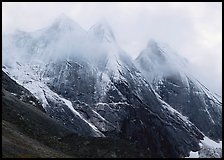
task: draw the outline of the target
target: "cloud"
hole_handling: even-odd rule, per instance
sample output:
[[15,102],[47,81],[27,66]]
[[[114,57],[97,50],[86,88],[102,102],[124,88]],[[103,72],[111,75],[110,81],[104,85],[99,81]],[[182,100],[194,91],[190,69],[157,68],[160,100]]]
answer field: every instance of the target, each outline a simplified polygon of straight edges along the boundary
[[130,3],[122,2],[107,2],[95,3],[91,2],[85,3],[80,2],[66,3],[52,3],[48,2],[44,3],[39,2],[29,3],[3,2],[3,32],[11,32],[16,29],[28,31],[33,31],[42,28],[51,24],[56,17],[62,13],[65,13],[73,19],[85,29],[87,30],[98,21],[103,18],[107,20],[113,29],[116,39],[123,49],[134,58],[146,47],[147,43],[150,39],[153,39],[167,43],[181,55],[188,59],[194,69],[195,76],[210,89],[215,92],[221,94],[222,83],[221,82],[222,72],[221,68],[222,62],[222,6],[221,2],[208,3],[204,2],[192,3],[181,3],[175,2],[171,3],[159,2]]

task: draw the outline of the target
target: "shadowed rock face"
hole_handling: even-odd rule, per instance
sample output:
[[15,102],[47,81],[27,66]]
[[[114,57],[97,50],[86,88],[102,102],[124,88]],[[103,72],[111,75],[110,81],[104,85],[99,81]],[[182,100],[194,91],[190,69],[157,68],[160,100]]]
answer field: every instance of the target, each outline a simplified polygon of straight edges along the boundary
[[169,104],[184,115],[190,118],[188,119],[192,122],[206,135],[211,138],[215,140],[222,140],[222,118],[221,103],[212,97],[206,94],[200,87],[205,87],[203,86],[199,86],[189,79],[188,80],[188,85],[184,84],[179,76],[171,76],[163,79],[158,86],[158,90],[157,91],[165,102]]
[[62,61],[62,62],[50,64],[46,69],[44,73],[44,77],[50,77],[50,79],[48,83],[48,86],[54,91],[60,95],[62,95],[65,97],[71,97],[75,101],[83,101],[87,103],[94,103],[94,87],[96,83],[95,73],[91,71],[93,70],[84,62],[70,61]]
[[[108,76],[111,83],[107,85],[108,89],[103,96],[102,101],[97,101],[100,93],[97,92],[96,87],[100,85],[102,82],[96,80],[99,79],[98,74],[91,74],[87,64],[81,63],[73,63],[78,60],[69,61],[69,66],[65,71],[66,63],[64,62],[59,63],[50,67],[50,70],[45,72],[45,75],[55,81],[48,81],[48,86],[55,92],[72,102],[73,108],[81,114],[95,126],[103,135],[110,137],[116,137],[126,139],[136,143],[139,148],[146,148],[157,157],[178,157],[187,156],[187,152],[191,150],[199,150],[198,141],[204,137],[199,130],[192,124],[190,125],[177,115],[173,114],[168,110],[164,109],[162,104],[158,99],[148,83],[140,76],[138,71],[131,62],[125,62],[119,59],[118,63],[122,64],[126,63],[125,66],[122,66],[119,73],[121,78],[117,79],[112,76]],[[58,112],[54,109],[50,109],[51,114],[55,117],[64,115],[68,116],[67,112],[64,113]],[[62,73],[62,75],[55,77],[56,73]],[[92,92],[88,91],[92,88]]]
[[[48,115],[29,103],[21,100],[12,93],[12,91],[18,93],[21,91],[25,91],[27,90],[11,79],[3,72],[2,73],[4,77],[2,83],[3,83],[2,94],[2,156],[5,158],[51,158],[55,157],[62,158],[80,157],[105,158],[121,158],[128,157],[132,158],[141,157],[151,157],[151,155],[148,151],[137,148],[135,144],[129,142],[121,139],[103,138],[99,138],[79,136],[72,131],[48,116]],[[26,96],[32,96],[31,92],[23,95]]]
[[142,52],[136,60],[136,65],[148,82],[152,84],[153,89],[158,93],[162,100],[163,100],[175,109],[184,115],[188,117],[190,121],[196,125],[205,135],[215,140],[222,140],[222,108],[222,103],[204,86],[189,74],[187,70],[187,65],[183,59],[170,51],[166,49],[164,49],[158,44],[154,42],[150,42],[146,49]]

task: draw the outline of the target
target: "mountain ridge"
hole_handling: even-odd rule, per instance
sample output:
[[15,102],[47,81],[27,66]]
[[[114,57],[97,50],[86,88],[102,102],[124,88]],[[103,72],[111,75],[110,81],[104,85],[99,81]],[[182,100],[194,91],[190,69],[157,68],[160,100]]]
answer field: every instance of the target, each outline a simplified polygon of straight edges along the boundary
[[[194,97],[201,99],[200,95],[194,93],[199,91],[194,89],[195,85],[193,81],[191,85],[184,86],[190,82],[182,71],[172,69],[171,75],[165,71],[170,69],[169,68],[170,62],[169,53],[159,50],[157,55],[164,52],[169,63],[166,63],[162,69],[167,69],[158,73],[161,64],[160,57],[148,57],[143,65],[151,65],[151,69],[146,72],[120,48],[117,43],[110,43],[103,41],[95,42],[88,38],[76,41],[77,35],[83,35],[78,33],[71,34],[66,31],[61,30],[58,38],[49,30],[44,30],[44,36],[40,31],[38,36],[31,37],[31,41],[24,41],[22,37],[16,37],[10,45],[16,49],[21,48],[21,52],[29,56],[29,63],[22,59],[15,60],[8,66],[4,60],[3,69],[10,77],[30,91],[37,99],[41,101],[47,114],[77,134],[89,136],[116,137],[129,140],[136,143],[139,148],[149,148],[150,152],[154,153],[159,157],[183,157],[188,156],[190,151],[195,151],[200,150],[199,142],[204,138],[204,131],[209,136],[217,140],[221,138],[220,131],[220,115],[212,120],[217,124],[210,133],[206,128],[197,128],[206,124],[213,126],[209,118],[209,114],[220,113],[218,109],[210,110],[205,106],[210,105],[217,109],[216,104],[209,101],[198,103],[196,108],[207,108],[205,122],[195,119],[193,124],[192,118],[188,119],[189,114],[183,114],[183,109],[176,106],[178,101],[168,101],[169,97],[181,96],[180,100],[185,99],[184,95],[177,92],[167,97],[164,93],[174,92],[179,83],[186,89],[183,90],[192,93],[185,96]],[[158,49],[154,42],[150,42],[145,53],[152,52],[154,54]],[[42,51],[36,44],[42,43],[45,38],[49,40],[49,43],[45,43]],[[7,57],[7,53],[10,53],[13,49],[9,45],[9,50],[3,50],[3,56]],[[23,41],[24,45],[17,46],[17,41]],[[89,42],[80,48],[78,44]],[[51,56],[44,58],[40,56],[50,54]],[[33,50],[29,49],[35,47],[40,51]],[[10,44],[5,42],[5,48]],[[182,83],[183,77],[187,83]],[[96,35],[95,39],[99,39],[98,35]],[[172,80],[162,79],[165,77]],[[197,99],[192,99],[192,101],[197,101]],[[71,43],[68,41],[72,39]]]

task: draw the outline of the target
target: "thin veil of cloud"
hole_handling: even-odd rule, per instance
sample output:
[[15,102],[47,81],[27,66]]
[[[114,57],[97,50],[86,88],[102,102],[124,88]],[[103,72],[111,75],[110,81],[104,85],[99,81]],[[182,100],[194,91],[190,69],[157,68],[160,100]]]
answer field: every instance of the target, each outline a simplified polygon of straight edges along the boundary
[[222,80],[222,35],[222,6],[221,2],[182,3],[172,2],[167,3],[163,2],[125,3],[127,2],[101,2],[95,3],[91,2],[55,3],[48,2],[44,3],[37,2],[29,3],[4,2],[2,14],[3,22],[3,33],[10,33],[17,29],[28,31],[33,31],[50,25],[56,17],[62,13],[64,13],[70,17],[79,24],[86,30],[87,30],[98,21],[103,18],[106,19],[113,29],[117,41],[124,50],[134,58],[145,48],[150,39],[161,41],[168,44],[180,54],[188,59],[191,65],[195,76],[212,91],[221,95],[222,85],[221,78]]

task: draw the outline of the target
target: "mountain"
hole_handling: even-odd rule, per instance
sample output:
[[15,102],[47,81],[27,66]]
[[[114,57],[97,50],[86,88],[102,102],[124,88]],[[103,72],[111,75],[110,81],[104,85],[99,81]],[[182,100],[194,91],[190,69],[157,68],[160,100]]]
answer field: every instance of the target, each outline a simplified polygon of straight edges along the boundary
[[101,21],[91,27],[88,32],[89,34],[94,36],[97,40],[101,42],[105,42],[110,43],[115,42],[115,37],[112,30],[110,26],[106,20],[101,20]]
[[82,28],[82,27],[70,18],[64,14],[61,14],[60,16],[56,18],[50,28],[52,28],[50,29],[54,28],[54,30],[58,31],[62,31],[63,33],[67,32],[71,32],[76,31],[76,33],[80,33],[79,34],[83,32],[85,32]]
[[204,86],[197,80],[192,76],[187,68],[187,64],[186,60],[179,56],[167,46],[165,46],[154,41],[150,41],[147,46],[140,54],[135,61],[137,66],[149,83],[153,84],[153,89],[158,93],[162,100],[163,100],[175,109],[185,116],[187,116],[191,122],[195,124],[205,135],[217,141],[222,140],[222,104],[216,95],[212,93]]
[[[54,119],[49,117],[41,108],[35,107],[40,104],[37,99],[33,98],[31,103],[27,100],[34,96],[28,91],[2,72],[3,79],[2,98],[2,157],[5,158],[53,158],[53,157],[58,158],[86,157],[97,158],[97,157],[112,158],[119,157],[117,158],[128,157],[132,158],[137,157],[150,157],[146,150],[139,150],[136,145],[125,140],[108,138],[99,138],[79,136],[58,122]],[[25,94],[19,95],[24,92]]]
[[[65,127],[71,132],[80,136],[113,138],[125,140],[136,144],[136,147],[143,151],[147,150],[149,157],[184,157],[189,156],[190,151],[196,151],[200,150],[200,143],[206,134],[189,118],[190,114],[185,114],[180,110],[162,98],[158,89],[156,91],[153,79],[139,66],[138,61],[133,61],[117,42],[111,28],[107,22],[100,22],[93,26],[87,32],[69,18],[65,16],[60,16],[50,26],[35,32],[28,33],[23,32],[5,36],[3,44],[3,70],[11,78],[31,92],[42,105],[47,115],[52,118]],[[146,68],[152,64],[153,77],[161,77],[162,71],[165,67],[158,71],[159,75],[156,75],[160,59],[166,61],[163,54],[158,53],[155,46],[149,51],[156,54],[153,59],[147,58],[147,54],[142,54],[144,63]],[[215,128],[219,131],[218,125],[210,130],[215,133]],[[15,59],[10,59],[8,55],[15,56]],[[219,118],[213,120],[218,124]],[[174,66],[172,73],[176,71]],[[210,123],[209,120],[203,123]],[[209,113],[214,114],[209,109]]]

